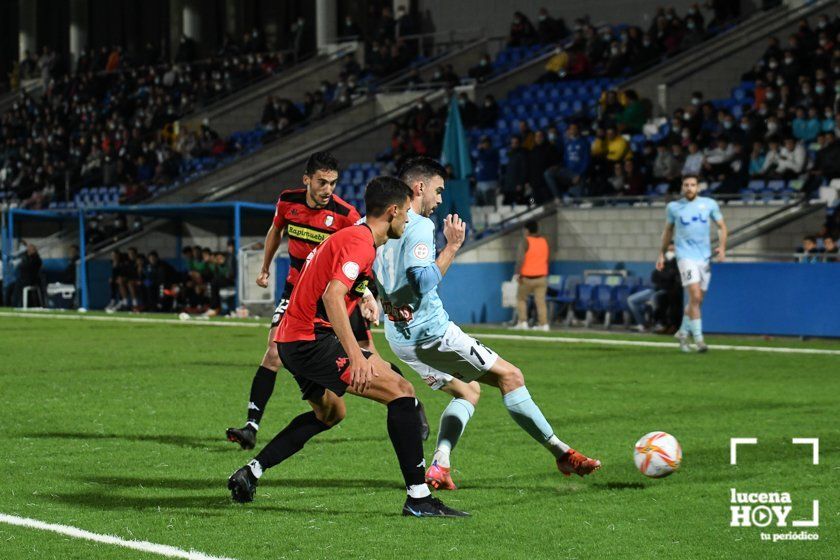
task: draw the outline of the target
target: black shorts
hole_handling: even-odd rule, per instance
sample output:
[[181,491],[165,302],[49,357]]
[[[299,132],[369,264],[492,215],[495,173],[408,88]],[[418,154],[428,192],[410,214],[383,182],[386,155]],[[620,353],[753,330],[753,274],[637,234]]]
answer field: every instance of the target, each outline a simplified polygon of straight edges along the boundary
[[[349,359],[337,336],[333,332],[316,333],[315,341],[301,341],[282,343],[277,343],[279,354],[285,368],[291,372],[299,386],[303,400],[312,400],[319,399],[327,388],[340,397],[345,393],[349,380]],[[367,358],[371,353],[363,349],[363,353]]]
[[[355,336],[357,341],[368,343],[370,334],[369,323],[362,316],[358,305],[350,316],[351,327]],[[272,317],[271,328],[275,328],[279,326],[289,304],[289,298],[291,294],[291,289],[288,285],[288,283]]]

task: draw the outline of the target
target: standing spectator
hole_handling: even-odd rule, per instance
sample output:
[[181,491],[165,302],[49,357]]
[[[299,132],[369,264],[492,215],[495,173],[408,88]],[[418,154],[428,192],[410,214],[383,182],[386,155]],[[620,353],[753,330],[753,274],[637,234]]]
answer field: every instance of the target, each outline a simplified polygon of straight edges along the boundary
[[515,135],[510,138],[510,146],[508,152],[508,162],[504,170],[502,184],[503,203],[507,205],[518,204],[522,204],[525,200],[525,186],[528,181],[528,169],[527,152],[521,145],[521,138]]
[[533,330],[548,331],[546,297],[548,282],[550,255],[550,247],[547,238],[540,234],[537,221],[532,220],[525,223],[524,236],[518,247],[514,278],[519,284],[517,295],[517,323],[515,329],[528,329],[528,298],[533,295],[537,313],[537,324]]
[[351,15],[347,15],[339,28],[338,35],[339,39],[343,41],[348,41],[360,39],[362,35],[362,29],[356,24]]
[[490,140],[487,136],[483,136],[480,141],[477,153],[475,170],[476,186],[476,204],[480,206],[495,205],[499,182],[499,158],[497,150],[492,147]]
[[562,165],[557,165],[550,167],[545,171],[544,178],[549,188],[552,193],[563,194],[574,188],[580,195],[584,185],[584,180],[588,172],[590,157],[590,144],[580,136],[578,123],[570,123],[567,129],[562,151],[563,155]]
[[550,143],[546,141],[545,133],[542,131],[537,131],[534,136],[534,145],[528,154],[528,182],[534,194],[534,197],[537,203],[542,203],[552,199],[557,200],[560,198],[559,192],[551,190],[544,177],[546,170],[557,163],[560,158],[560,154],[558,154]]
[[461,92],[458,97],[458,102],[461,119],[464,127],[468,128],[472,128],[478,125],[479,121],[479,110],[475,103],[470,99],[466,92]]
[[554,43],[564,38],[568,35],[568,30],[564,21],[562,18],[553,18],[545,7],[539,9],[537,20],[537,36],[539,44],[547,44]]
[[493,73],[492,61],[489,54],[483,54],[477,66],[471,67],[468,71],[468,77],[475,79],[478,83],[482,83],[488,79]]
[[537,39],[537,34],[532,23],[523,12],[517,11],[514,14],[510,29],[507,46],[512,47],[527,46],[533,44]]
[[646,120],[645,111],[644,107],[637,94],[634,90],[630,89],[624,92],[627,104],[620,112],[615,115],[615,120],[620,133],[636,134],[640,132]]
[[37,248],[34,244],[23,241],[25,245],[25,251],[21,257],[17,267],[17,279],[14,286],[14,291],[15,295],[14,300],[16,307],[21,307],[24,303],[28,306],[30,302],[24,302],[23,297],[24,289],[33,286],[37,288],[39,305],[44,307],[44,296],[41,287],[41,275],[42,261]]
[[499,107],[493,95],[491,94],[486,94],[483,104],[479,110],[478,123],[479,128],[491,128],[495,127],[499,116]]

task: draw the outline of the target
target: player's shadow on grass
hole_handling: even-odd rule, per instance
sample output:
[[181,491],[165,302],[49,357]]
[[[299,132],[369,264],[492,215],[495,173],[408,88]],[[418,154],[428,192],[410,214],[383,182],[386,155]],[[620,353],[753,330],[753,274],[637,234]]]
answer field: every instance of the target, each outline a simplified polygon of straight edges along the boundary
[[86,492],[51,495],[51,499],[70,505],[90,508],[98,510],[153,510],[157,511],[161,508],[174,509],[191,509],[202,510],[202,515],[221,515],[223,511],[243,507],[257,511],[282,512],[297,514],[322,514],[357,516],[393,516],[386,513],[373,511],[347,510],[315,506],[317,500],[296,498],[289,500],[279,497],[264,497],[252,506],[240,506],[231,501],[227,489],[217,483],[218,493],[209,496],[205,495],[197,496],[193,495],[183,496],[172,495],[160,496],[130,496],[118,495],[112,492]]
[[[42,432],[23,434],[23,437],[42,439],[71,439],[94,440],[118,440],[138,442],[150,442],[176,446],[185,448],[200,449],[211,452],[220,453],[240,450],[239,446],[227,442],[221,437],[217,438],[211,437],[197,437],[178,434],[122,434],[78,432]],[[364,442],[380,442],[383,438],[370,436],[371,437],[353,437],[314,439],[307,445],[331,445],[348,443],[353,444]]]
[[647,486],[638,482],[595,482],[590,485],[601,490],[643,490],[647,488]]
[[[202,478],[125,477],[120,476],[79,476],[80,481],[108,486],[116,486],[124,488],[165,489],[199,490],[223,488],[225,479],[208,477]],[[381,489],[385,488],[404,489],[404,485],[393,479],[370,479],[348,478],[344,479],[324,478],[279,478],[260,481],[259,488],[370,488]]]
[[93,440],[118,440],[138,442],[153,442],[181,447],[214,451],[226,451],[228,447],[234,449],[233,445],[218,449],[208,449],[224,442],[221,438],[195,437],[182,435],[166,434],[123,434],[76,432],[44,432],[23,434],[24,437],[43,439],[70,439]]

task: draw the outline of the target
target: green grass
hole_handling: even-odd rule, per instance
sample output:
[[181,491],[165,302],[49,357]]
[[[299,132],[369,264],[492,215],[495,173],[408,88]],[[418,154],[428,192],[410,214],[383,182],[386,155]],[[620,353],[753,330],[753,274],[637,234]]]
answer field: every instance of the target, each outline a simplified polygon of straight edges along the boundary
[[[300,454],[265,474],[252,505],[232,504],[225,486],[226,477],[252,456],[223,440],[224,428],[242,423],[250,380],[265,345],[265,330],[0,317],[0,424],[2,428],[0,512],[242,560],[270,558],[552,558],[837,558],[840,519],[840,379],[839,356],[720,351],[704,355],[682,355],[672,349],[492,340],[485,342],[524,370],[529,389],[563,440],[603,461],[603,469],[587,479],[565,479],[556,472],[550,456],[512,423],[493,389],[485,388],[478,410],[453,456],[461,489],[443,499],[474,514],[465,520],[415,520],[398,516],[403,500],[400,474],[385,430],[385,407],[348,396],[348,417],[342,424],[312,440]],[[793,495],[793,519],[810,517],[810,499],[820,499],[819,542],[761,543],[758,528],[729,528],[729,490],[732,486],[741,491],[787,491]],[[0,558],[154,558],[148,554],[0,524]],[[647,480],[633,468],[631,446],[640,435],[659,428],[677,436],[686,454],[682,470],[666,480]],[[305,407],[291,378],[282,372],[259,433],[263,444]],[[710,342],[840,349],[836,342],[717,338]],[[414,383],[434,424],[448,399]],[[729,466],[729,437],[757,436],[761,445],[741,448],[739,466]],[[810,448],[790,445],[791,437],[820,437],[820,466],[810,466]]]

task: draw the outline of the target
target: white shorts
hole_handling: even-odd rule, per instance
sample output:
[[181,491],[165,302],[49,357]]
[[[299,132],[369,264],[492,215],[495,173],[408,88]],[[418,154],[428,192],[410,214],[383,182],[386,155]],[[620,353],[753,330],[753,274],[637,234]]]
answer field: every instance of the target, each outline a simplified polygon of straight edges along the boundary
[[415,346],[390,344],[391,348],[398,358],[419,374],[432,389],[438,390],[454,378],[467,382],[475,380],[491,368],[499,357],[495,352],[464,332],[455,323],[450,322],[443,337]]
[[702,291],[707,292],[711,277],[710,264],[708,261],[700,261],[685,259],[681,259],[677,262],[680,273],[683,287],[693,284],[699,283]]

